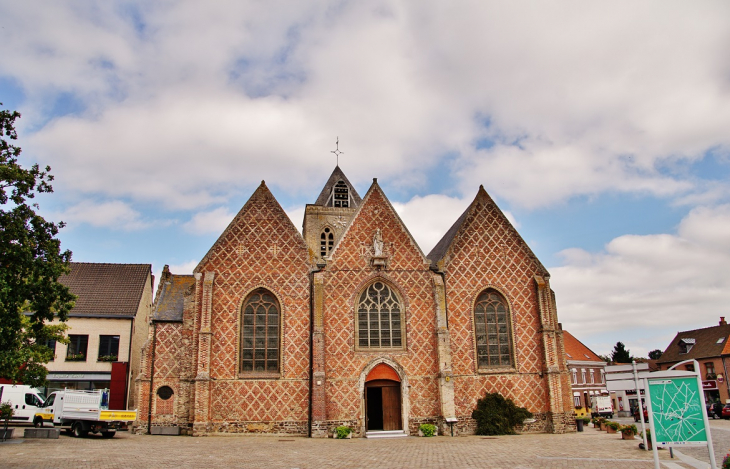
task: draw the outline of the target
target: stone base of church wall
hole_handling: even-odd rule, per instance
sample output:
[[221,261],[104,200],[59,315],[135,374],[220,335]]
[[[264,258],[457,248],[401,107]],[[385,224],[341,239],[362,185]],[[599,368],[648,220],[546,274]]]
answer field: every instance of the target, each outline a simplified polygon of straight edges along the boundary
[[[275,436],[279,435],[298,436],[308,436],[308,421],[287,420],[285,421],[250,421],[228,422],[209,422],[206,426],[205,433],[209,435],[218,434],[238,434],[261,435],[270,435]],[[195,431],[194,435],[198,434]]]
[[[409,433],[411,436],[418,435],[420,425],[425,424],[431,424],[436,426],[439,435],[445,435],[449,433],[443,433],[445,424],[443,418],[439,417],[409,417],[408,428]],[[448,428],[448,425],[445,426]]]
[[[548,412],[542,413],[534,413],[532,421],[516,427],[515,430],[519,433],[562,433],[575,432],[576,428],[575,419],[571,413],[560,414]],[[462,417],[458,417],[458,422],[453,425],[454,429],[454,435],[474,435],[476,431],[476,420],[470,417]],[[445,436],[450,434],[449,425],[444,423],[441,427],[445,427]]]
[[357,420],[326,420],[324,421],[318,421],[312,422],[312,432],[311,436],[314,438],[333,438],[336,432],[336,428],[340,426],[348,426],[351,428],[353,437],[358,437],[362,436],[360,430],[361,426],[361,422]]

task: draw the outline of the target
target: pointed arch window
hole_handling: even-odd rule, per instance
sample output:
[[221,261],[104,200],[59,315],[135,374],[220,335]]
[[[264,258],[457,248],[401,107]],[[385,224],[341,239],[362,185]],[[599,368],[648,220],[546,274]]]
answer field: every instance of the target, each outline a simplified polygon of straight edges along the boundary
[[320,256],[324,258],[329,255],[333,247],[334,241],[334,233],[329,227],[325,227],[322,232],[320,238]]
[[243,306],[241,326],[241,351],[240,373],[269,374],[278,374],[280,361],[279,339],[280,323],[280,306],[274,295],[266,289],[257,289],[249,295]]
[[376,281],[367,287],[358,297],[356,329],[358,349],[405,349],[403,311],[399,297],[388,285],[381,281]]
[[511,335],[511,322],[506,300],[494,290],[487,290],[479,295],[474,310],[476,345],[478,369],[513,366],[513,351]]

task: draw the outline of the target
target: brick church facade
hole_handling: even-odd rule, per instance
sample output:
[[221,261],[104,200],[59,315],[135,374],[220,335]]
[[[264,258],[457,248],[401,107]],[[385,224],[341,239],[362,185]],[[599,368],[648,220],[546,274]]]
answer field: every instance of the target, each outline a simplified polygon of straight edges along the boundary
[[476,424],[470,417],[478,399],[488,392],[499,392],[534,413],[535,420],[524,424],[523,431],[559,433],[575,429],[569,376],[564,359],[563,341],[548,273],[481,186],[474,200],[430,253],[425,256],[375,180],[362,198],[337,166],[315,203],[307,206],[301,235],[263,182],[196,267],[193,275],[174,275],[165,266],[158,289],[148,341],[144,348],[139,383],[138,431],[172,427],[186,434],[245,433],[290,434],[325,438],[339,425],[349,425],[357,436],[386,431],[416,434],[421,423],[437,423],[441,432],[448,432],[447,420],[455,420],[454,433],[473,433]]

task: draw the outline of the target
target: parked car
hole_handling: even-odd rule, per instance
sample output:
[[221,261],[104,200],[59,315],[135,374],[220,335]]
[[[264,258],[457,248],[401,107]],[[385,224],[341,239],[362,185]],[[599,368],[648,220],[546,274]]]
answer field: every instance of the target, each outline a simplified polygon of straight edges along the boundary
[[730,419],[730,404],[724,406],[721,412],[721,417],[724,419]]
[[707,414],[708,418],[722,418],[722,410],[724,406],[721,403],[717,402],[715,403],[711,403],[707,404]]

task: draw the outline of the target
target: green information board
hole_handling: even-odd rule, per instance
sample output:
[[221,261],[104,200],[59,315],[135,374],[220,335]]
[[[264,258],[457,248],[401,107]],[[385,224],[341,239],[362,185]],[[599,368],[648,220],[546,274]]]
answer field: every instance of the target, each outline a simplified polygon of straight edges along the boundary
[[651,404],[651,415],[653,420],[657,444],[674,445],[703,445],[707,443],[707,435],[705,430],[704,417],[705,409],[703,405],[701,395],[702,391],[696,377],[670,377],[666,378],[657,378],[648,380]]

